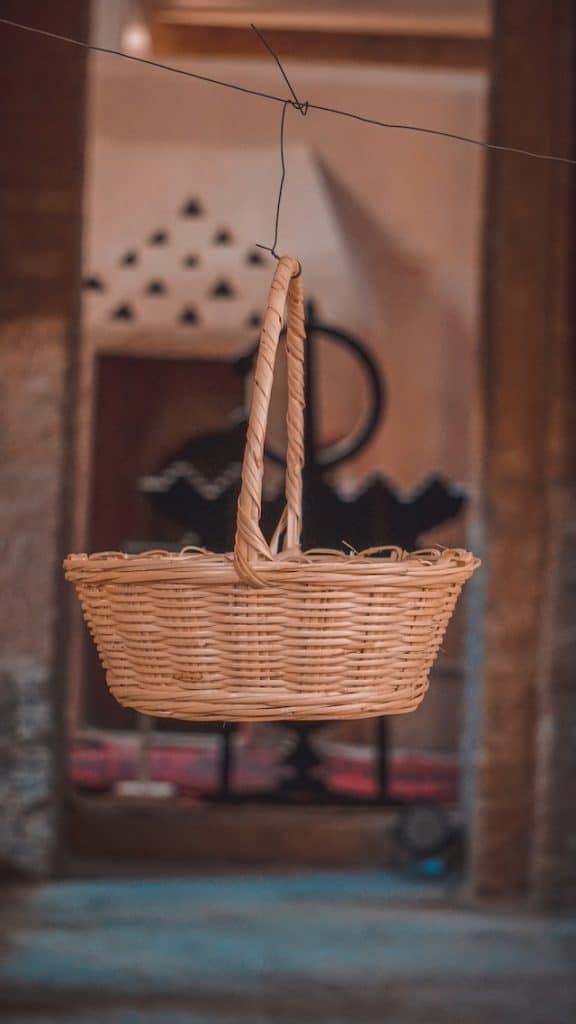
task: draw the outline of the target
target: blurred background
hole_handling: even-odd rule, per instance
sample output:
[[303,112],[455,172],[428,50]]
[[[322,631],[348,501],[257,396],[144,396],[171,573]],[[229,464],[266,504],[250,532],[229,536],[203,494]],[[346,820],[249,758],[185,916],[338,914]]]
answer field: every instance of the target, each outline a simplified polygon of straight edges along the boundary
[[[280,71],[249,25],[254,21],[281,59],[299,99],[377,119],[568,158],[555,163],[392,127],[381,128],[321,111],[286,108],[285,179],[277,248],[300,259],[308,308],[305,545],[469,546],[484,560],[450,626],[423,705],[412,715],[360,722],[217,726],[149,720],[115,705],[60,564],[69,551],[178,549],[186,543],[230,551],[255,348],[274,261],[262,245],[272,245],[280,172],[280,103],[0,24],[1,198],[0,357],[0,595],[0,877],[5,883],[5,1019],[36,1021],[373,1021],[498,1020],[549,1023],[573,1020],[576,883],[576,700],[573,308],[575,4],[569,0],[364,0],[360,3],[194,2],[190,0],[5,0],[0,17],[275,96],[287,94]],[[282,368],[275,385],[266,463],[264,523],[274,524],[281,499],[285,383]]]

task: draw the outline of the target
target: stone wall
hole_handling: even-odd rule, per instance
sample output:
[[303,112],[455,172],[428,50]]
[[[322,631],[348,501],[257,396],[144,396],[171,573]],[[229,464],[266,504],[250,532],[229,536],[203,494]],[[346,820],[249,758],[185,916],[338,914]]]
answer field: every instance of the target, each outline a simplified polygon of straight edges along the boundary
[[3,413],[0,439],[0,534],[2,538],[0,644],[0,747],[2,762],[2,819],[0,835],[0,858],[26,870],[42,871],[51,862],[55,841],[57,770],[55,680],[52,673],[55,657],[56,598],[55,585],[59,557],[65,391],[65,322],[54,317],[16,319],[4,324],[0,334],[0,407]]
[[44,874],[52,861],[57,822],[54,795],[54,758],[53,754],[54,724],[48,679],[45,668],[37,662],[21,658],[13,661],[1,659],[0,668],[0,836],[0,867],[35,875]]
[[[58,568],[65,540],[76,313],[78,291],[82,184],[85,56],[82,52],[2,25],[3,60],[0,75],[0,113],[4,143],[0,160],[0,193],[3,221],[3,245],[0,257],[0,540],[0,757],[2,773],[0,804],[0,867],[39,875],[51,869],[57,848],[63,757],[63,621]],[[10,0],[2,5],[2,16],[80,38],[85,37],[89,4],[75,0],[56,0],[48,6],[39,0]]]

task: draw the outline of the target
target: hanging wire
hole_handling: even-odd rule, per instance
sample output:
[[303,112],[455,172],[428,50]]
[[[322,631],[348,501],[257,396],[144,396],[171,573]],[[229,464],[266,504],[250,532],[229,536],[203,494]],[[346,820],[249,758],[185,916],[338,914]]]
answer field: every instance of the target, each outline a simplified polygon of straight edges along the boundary
[[284,98],[258,90],[254,90],[235,83],[228,82],[146,58],[137,56],[117,49],[90,44],[80,40],[60,34],[26,25],[4,18],[0,18],[0,23],[24,31],[49,38],[72,45],[94,52],[102,53],[123,58],[128,60],[187,77],[210,84],[216,85],[243,93],[277,102],[284,102]]
[[488,150],[505,152],[542,160],[572,165],[576,165],[576,159],[554,155],[488,142],[459,134],[431,128],[401,123],[385,122],[355,113],[336,108],[309,103],[309,109],[333,114],[355,120],[373,126],[437,136],[461,142]]
[[258,243],[257,246],[270,252],[275,259],[279,261],[280,257],[276,250],[278,239],[280,213],[286,174],[285,147],[285,125],[287,108],[292,105],[305,117],[308,111],[309,104],[300,102],[279,57],[261,32],[252,23],[251,27],[274,59],[293,97],[292,101],[286,100],[283,105],[280,123],[280,149],[281,175],[277,199],[274,224],[274,239],[271,247]]
[[293,97],[293,105],[301,114],[306,115],[309,107],[308,102],[301,103],[298,98],[285,70],[278,56],[264,36],[253,23],[250,26],[262,42],[273,58],[277,65]]
[[286,100],[283,105],[280,124],[280,147],[281,175],[277,199],[274,223],[274,238],[271,246],[256,242],[256,246],[269,252],[277,261],[281,258],[276,250],[278,240],[280,213],[286,174],[285,149],[284,145],[286,110],[291,105],[290,101]]
[[50,38],[91,51],[112,55],[204,82],[282,104],[288,103],[301,113],[315,110],[360,121],[360,122],[378,127],[426,134],[450,139],[485,149],[520,155],[532,158],[572,165],[576,165],[576,159],[492,143],[466,136],[437,129],[409,124],[383,121],[338,108],[300,101],[296,97],[288,100],[284,97],[221,80],[114,49],[87,43],[70,37],[16,22],[6,18],[0,18],[0,23],[20,30]]

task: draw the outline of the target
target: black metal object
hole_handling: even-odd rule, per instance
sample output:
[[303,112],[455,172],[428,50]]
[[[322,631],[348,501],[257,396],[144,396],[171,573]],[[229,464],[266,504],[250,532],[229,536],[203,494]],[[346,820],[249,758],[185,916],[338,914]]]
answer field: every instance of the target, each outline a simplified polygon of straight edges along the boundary
[[[459,514],[465,501],[464,493],[438,476],[432,476],[410,497],[401,497],[387,478],[375,473],[352,499],[344,498],[333,483],[326,481],[326,473],[359,453],[381,425],[386,406],[386,389],[376,364],[363,342],[338,328],[322,322],[312,302],[306,307],[306,405],[304,423],[304,472],[303,547],[341,547],[344,542],[359,550],[389,543],[410,549],[420,546],[419,535]],[[195,438],[173,455],[155,476],[146,478],[141,486],[159,512],[178,523],[199,543],[212,550],[229,550],[232,544],[246,425],[244,417],[228,432]],[[331,790],[322,777],[322,759],[312,739],[328,722],[284,722],[280,724],[294,736],[294,745],[282,763],[283,777],[278,786],[264,793],[243,794],[234,786],[233,727],[227,726],[223,729],[218,799],[232,802],[251,801],[382,804],[398,803],[390,799],[388,777],[387,724],[384,718],[375,721],[375,748],[376,798],[349,797]],[[345,347],[361,365],[369,389],[365,420],[352,436],[322,450],[317,442],[316,405],[315,397],[317,382],[316,362],[319,337]],[[280,492],[274,499],[262,502],[262,527],[270,535],[283,510],[284,496]],[[246,376],[252,369],[257,350],[256,346],[234,364],[238,372]],[[265,455],[272,461],[284,466],[284,458],[268,448]]]
[[245,803],[310,804],[357,806],[380,808],[384,806],[403,806],[404,800],[390,796],[388,786],[387,723],[385,718],[374,719],[375,733],[375,749],[374,770],[375,796],[366,796],[335,791],[328,786],[322,777],[323,759],[314,746],[313,735],[330,723],[324,721],[304,722],[282,722],[277,724],[293,732],[295,744],[281,763],[282,777],[277,785],[268,789],[243,792],[234,784],[234,734],[237,728],[232,724],[223,725],[218,781],[220,786],[211,799],[215,802],[237,804]]

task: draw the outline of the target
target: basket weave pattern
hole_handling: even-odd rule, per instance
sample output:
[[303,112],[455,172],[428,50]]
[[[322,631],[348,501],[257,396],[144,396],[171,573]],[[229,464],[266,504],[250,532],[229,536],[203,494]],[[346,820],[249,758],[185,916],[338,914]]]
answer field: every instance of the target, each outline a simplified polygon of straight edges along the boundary
[[[66,576],[75,584],[87,623],[97,646],[111,691],[120,703],[149,715],[196,720],[350,719],[415,710],[428,688],[428,676],[461,589],[479,563],[469,552],[453,549],[406,553],[395,547],[359,553],[300,550],[303,444],[303,303],[301,274],[297,261],[286,256],[278,263],[262,328],[244,458],[234,554],[224,555],[188,548],[176,555],[161,551],[129,556],[118,552],[69,556],[65,562]],[[286,305],[288,383],[286,509],[268,545],[259,527],[263,471],[264,443],[276,353]]]

